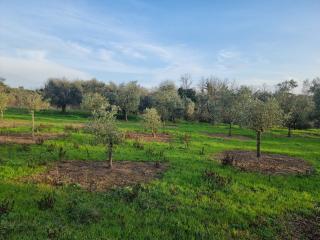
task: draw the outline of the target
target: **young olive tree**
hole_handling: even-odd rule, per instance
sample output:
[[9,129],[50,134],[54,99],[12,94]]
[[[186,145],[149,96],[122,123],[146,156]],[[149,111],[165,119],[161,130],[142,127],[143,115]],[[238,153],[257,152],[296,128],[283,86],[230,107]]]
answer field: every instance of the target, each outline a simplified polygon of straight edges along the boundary
[[0,91],[0,117],[1,117],[0,119],[3,120],[4,115],[4,111],[6,110],[9,100],[9,99],[8,95],[4,92]]
[[35,134],[34,135],[35,125],[35,111],[40,111],[38,110],[46,109],[49,107],[49,103],[45,101],[43,101],[42,96],[36,92],[31,92],[26,96],[25,101],[25,105],[30,112],[32,117],[32,138],[34,138]]
[[158,130],[161,126],[161,119],[156,109],[154,108],[148,108],[145,110],[145,114],[143,116],[144,121],[144,125],[146,129],[151,129],[153,137],[155,138]]
[[82,110],[83,109],[88,110],[92,112],[97,111],[101,109],[106,109],[109,105],[109,104],[106,98],[100,94],[98,93],[86,93],[83,97],[81,105]]
[[281,124],[283,115],[280,107],[278,103],[275,99],[270,99],[265,102],[257,99],[252,99],[245,108],[243,114],[242,119],[243,125],[248,127],[256,132],[256,146],[257,146],[256,150],[258,159],[261,155],[261,134],[265,131],[273,127]]
[[101,109],[93,112],[93,116],[92,120],[88,123],[88,130],[95,135],[97,141],[105,145],[108,156],[109,166],[112,170],[113,149],[114,145],[119,143],[121,141],[122,135],[118,128],[116,124],[116,114],[118,109],[114,106],[113,105],[110,111],[103,109]]

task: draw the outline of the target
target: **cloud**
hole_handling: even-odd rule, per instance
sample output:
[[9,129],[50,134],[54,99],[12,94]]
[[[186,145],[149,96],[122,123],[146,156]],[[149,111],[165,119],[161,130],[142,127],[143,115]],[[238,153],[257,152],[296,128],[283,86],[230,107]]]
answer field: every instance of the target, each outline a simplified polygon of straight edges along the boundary
[[51,77],[64,77],[72,79],[88,79],[92,76],[84,72],[58,64],[48,60],[42,59],[35,55],[31,57],[31,54],[28,58],[22,57],[16,57],[0,56],[0,76],[6,79],[6,83],[14,87],[22,86],[30,88],[36,88],[41,87],[46,80]]

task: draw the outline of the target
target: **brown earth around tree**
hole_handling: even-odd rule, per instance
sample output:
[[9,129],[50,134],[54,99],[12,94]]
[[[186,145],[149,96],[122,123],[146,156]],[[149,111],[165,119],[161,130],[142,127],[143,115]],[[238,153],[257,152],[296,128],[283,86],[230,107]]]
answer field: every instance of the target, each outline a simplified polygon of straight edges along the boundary
[[171,138],[169,134],[158,133],[154,138],[152,135],[153,134],[142,133],[128,132],[126,133],[125,134],[125,138],[128,139],[138,139],[147,142],[170,142],[171,140]]
[[256,152],[250,151],[233,150],[231,151],[226,151],[218,155],[218,159],[222,162],[227,162],[231,165],[238,169],[245,171],[256,172],[267,174],[311,174],[314,170],[311,164],[302,159],[297,158],[284,155],[276,154],[272,154],[262,153],[261,157],[259,158],[256,157]]
[[216,138],[220,138],[228,140],[236,140],[234,139],[238,140],[245,141],[253,140],[253,138],[248,137],[239,135],[235,135],[229,136],[227,134],[219,133],[210,133],[206,132],[205,134],[208,136]]
[[32,138],[31,134],[22,134],[11,133],[4,135],[0,135],[0,144],[34,144],[42,142],[46,140],[55,139],[60,138],[65,136],[65,134],[59,133],[48,133],[36,135],[34,139]]
[[114,188],[115,187],[122,187],[134,185],[140,183],[146,183],[158,177],[167,169],[167,165],[154,162],[143,162],[121,161],[117,161],[113,162],[113,169],[109,168],[108,162],[102,161],[64,161],[56,163],[52,166],[44,173],[27,178],[25,181],[35,183],[42,183],[57,186],[73,184],[79,185],[83,188],[90,191],[102,191]]

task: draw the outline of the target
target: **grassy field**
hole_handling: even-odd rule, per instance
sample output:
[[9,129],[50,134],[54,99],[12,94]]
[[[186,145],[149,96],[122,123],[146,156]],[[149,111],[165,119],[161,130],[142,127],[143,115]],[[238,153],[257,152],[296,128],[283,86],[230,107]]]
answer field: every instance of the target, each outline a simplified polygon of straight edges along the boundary
[[[7,199],[14,200],[14,207],[8,214],[0,215],[0,239],[168,239],[272,239],[283,238],[286,234],[288,222],[293,215],[306,216],[315,212],[320,206],[319,170],[320,166],[320,130],[295,130],[292,138],[286,138],[286,129],[276,129],[262,135],[262,151],[283,154],[302,158],[311,163],[316,169],[315,173],[309,176],[272,176],[241,171],[229,166],[222,166],[215,158],[215,154],[230,149],[255,150],[255,132],[235,126],[234,133],[252,138],[246,141],[208,137],[205,133],[227,133],[227,126],[222,125],[214,126],[209,124],[180,122],[175,124],[171,123],[163,130],[173,136],[173,143],[158,143],[144,142],[142,147],[137,148],[133,140],[126,140],[117,147],[114,155],[115,161],[150,161],[145,149],[152,149],[163,152],[165,156],[163,160],[170,166],[162,177],[142,186],[121,188],[103,192],[89,192],[76,185],[56,187],[40,184],[25,183],[22,178],[45,171],[46,165],[59,160],[57,149],[61,147],[66,151],[66,159],[70,160],[105,161],[105,150],[103,146],[94,144],[92,136],[82,131],[78,132],[70,130],[67,136],[61,139],[51,140],[28,146],[13,144],[0,144],[0,201]],[[62,133],[68,131],[68,124],[86,123],[88,114],[71,112],[65,115],[52,111],[36,113],[36,123],[40,132]],[[27,133],[31,131],[31,116],[20,110],[9,110],[5,119],[18,124],[14,127],[1,128],[2,133],[18,132]],[[120,121],[119,126],[124,131],[142,131],[141,122],[137,119],[132,119],[128,122]],[[52,209],[40,210],[38,202],[49,193],[54,194],[56,201]],[[209,181],[203,175],[204,171],[212,171],[222,178],[221,182]],[[189,133],[191,137],[190,147],[186,149],[180,138],[184,133]],[[54,146],[54,151],[48,151],[48,146]]]

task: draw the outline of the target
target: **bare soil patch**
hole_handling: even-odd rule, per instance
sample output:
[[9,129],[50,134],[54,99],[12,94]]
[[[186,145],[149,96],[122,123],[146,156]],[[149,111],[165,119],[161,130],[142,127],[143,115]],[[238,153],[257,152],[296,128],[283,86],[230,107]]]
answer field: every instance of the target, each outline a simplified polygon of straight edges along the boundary
[[218,138],[220,138],[228,140],[235,140],[233,139],[244,141],[252,140],[252,138],[244,136],[239,135],[235,135],[229,136],[227,134],[219,133],[208,133],[206,132],[205,134],[211,137]]
[[14,128],[20,126],[29,126],[30,124],[29,122],[25,121],[19,121],[13,120],[15,121],[11,120],[10,121],[8,120],[3,120],[1,121],[0,122],[0,128]]
[[108,162],[100,161],[63,161],[54,165],[46,172],[28,179],[35,183],[43,183],[53,185],[55,186],[71,184],[77,184],[86,189],[92,191],[102,191],[116,187],[130,186],[139,183],[146,183],[157,177],[168,168],[166,164],[157,164],[153,162],[140,162],[122,161],[114,162],[112,170],[108,167]]
[[153,137],[152,134],[142,133],[137,133],[129,132],[125,134],[125,138],[128,139],[139,139],[143,141],[150,142],[168,142],[172,139],[171,138],[169,134],[162,134],[160,133],[156,134],[156,137]]
[[287,226],[287,232],[289,232],[288,236],[284,236],[284,239],[295,239],[297,240],[302,239],[315,240],[319,240],[320,238],[320,212],[317,212],[313,214],[308,216],[306,216],[296,215],[292,217]]
[[32,138],[31,134],[23,134],[9,133],[11,134],[1,135],[0,136],[0,144],[14,143],[19,144],[35,144],[41,141],[42,141],[59,138],[65,136],[65,134],[55,133],[49,133],[38,135],[36,135],[34,139]]
[[242,151],[235,150],[231,151],[227,151],[223,153],[218,156],[222,162],[227,156],[231,159],[230,164],[239,169],[246,171],[259,172],[267,174],[308,174],[312,173],[314,169],[313,169],[312,165],[301,159],[296,158],[284,155],[276,154],[271,154],[263,153],[259,160],[256,156],[256,152],[250,151]]

